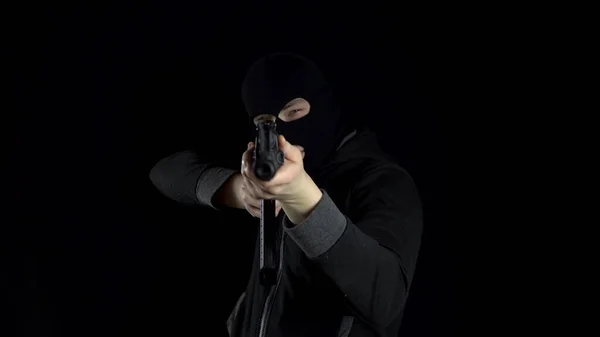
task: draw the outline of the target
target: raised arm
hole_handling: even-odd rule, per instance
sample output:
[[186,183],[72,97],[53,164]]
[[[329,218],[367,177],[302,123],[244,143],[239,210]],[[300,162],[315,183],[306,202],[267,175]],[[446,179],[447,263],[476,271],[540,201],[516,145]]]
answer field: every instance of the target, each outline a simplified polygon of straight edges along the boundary
[[161,159],[150,171],[150,179],[156,188],[164,195],[173,200],[184,204],[208,206],[218,210],[224,207],[244,208],[243,203],[236,199],[235,189],[241,176],[236,170],[226,168],[203,162],[195,151],[181,151]]

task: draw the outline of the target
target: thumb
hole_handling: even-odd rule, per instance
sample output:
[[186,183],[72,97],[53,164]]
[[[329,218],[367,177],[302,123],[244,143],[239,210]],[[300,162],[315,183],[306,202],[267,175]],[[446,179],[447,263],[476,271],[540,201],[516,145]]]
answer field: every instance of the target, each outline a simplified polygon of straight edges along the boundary
[[302,157],[304,160],[305,154],[304,148],[300,146],[296,146],[301,152]]
[[286,158],[294,162],[297,162],[302,159],[302,153],[300,149],[298,147],[291,144],[287,141],[283,135],[279,135],[279,148],[284,154]]
[[279,135],[278,138],[278,145],[280,150],[284,152],[285,152],[286,149],[289,143],[285,138],[283,135]]

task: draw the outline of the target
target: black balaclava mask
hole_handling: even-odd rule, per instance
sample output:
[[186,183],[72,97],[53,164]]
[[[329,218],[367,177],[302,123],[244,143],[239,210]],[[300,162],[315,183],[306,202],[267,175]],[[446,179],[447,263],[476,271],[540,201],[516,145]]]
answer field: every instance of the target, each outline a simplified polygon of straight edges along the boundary
[[287,122],[277,119],[277,129],[291,144],[303,146],[305,150],[304,167],[309,174],[316,173],[336,150],[343,138],[350,130],[349,125],[340,112],[339,106],[335,101],[331,87],[315,64],[302,56],[288,53],[278,53],[265,56],[252,65],[247,74],[242,86],[242,98],[250,119],[250,127],[254,128],[253,117],[263,114],[269,114],[277,116],[282,108],[290,101],[296,98],[303,98],[310,103],[310,112],[305,116],[295,121]]

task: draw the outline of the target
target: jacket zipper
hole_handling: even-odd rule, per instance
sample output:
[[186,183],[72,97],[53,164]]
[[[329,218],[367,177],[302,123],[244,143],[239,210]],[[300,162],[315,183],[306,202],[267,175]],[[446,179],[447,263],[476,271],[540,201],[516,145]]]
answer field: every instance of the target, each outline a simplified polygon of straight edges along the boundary
[[275,287],[271,287],[267,296],[261,317],[258,337],[266,337],[266,333],[268,320],[271,312],[273,302],[278,288],[280,284],[282,273],[283,257],[285,237],[285,233],[282,229],[281,244],[280,242],[279,260],[277,274],[277,279]]

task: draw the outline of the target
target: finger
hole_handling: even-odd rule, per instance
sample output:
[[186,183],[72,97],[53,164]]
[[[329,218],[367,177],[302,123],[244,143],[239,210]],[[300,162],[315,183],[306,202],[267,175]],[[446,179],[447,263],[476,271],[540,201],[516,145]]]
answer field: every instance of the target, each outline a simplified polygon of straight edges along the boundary
[[248,200],[248,204],[254,208],[260,210],[261,206],[261,203],[259,199],[256,199],[252,198]]
[[298,147],[294,146],[287,141],[283,135],[279,135],[278,139],[279,143],[279,148],[284,154],[285,158],[293,162],[297,162],[302,160],[302,156],[301,151]]
[[302,158],[303,160],[305,156],[305,152],[304,147],[303,147],[299,145],[293,145],[301,152]]
[[260,217],[260,209],[253,207],[249,205],[245,205],[245,207],[249,214],[250,214],[254,217]]
[[[253,198],[261,200],[272,200],[276,198],[276,194],[273,194],[278,191],[276,186],[272,186],[270,182],[265,182],[261,181],[259,182],[255,181],[248,177],[244,176],[244,181],[247,187],[248,192],[252,195]],[[267,191],[267,187],[271,189],[271,193]],[[271,181],[275,180],[274,177]]]
[[259,192],[257,188],[253,182],[247,177],[243,175],[245,190],[246,194],[250,197],[254,199],[259,199]]
[[244,204],[245,209],[253,216],[258,217],[260,216],[260,201],[254,198],[248,193],[248,189],[246,185],[242,183],[242,201]]
[[260,200],[256,199],[249,194],[246,190],[244,190],[242,196],[242,200],[245,205],[248,205],[254,208],[259,208],[260,210]]
[[247,175],[252,174],[251,169],[253,163],[252,156],[253,156],[254,144],[253,142],[249,142],[247,148],[247,150],[243,153],[242,158],[241,169],[241,173]]
[[260,210],[261,206],[261,203],[259,199],[257,199],[250,197],[249,199],[248,197],[247,203],[254,208]]

